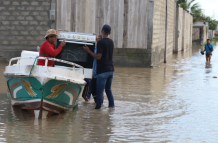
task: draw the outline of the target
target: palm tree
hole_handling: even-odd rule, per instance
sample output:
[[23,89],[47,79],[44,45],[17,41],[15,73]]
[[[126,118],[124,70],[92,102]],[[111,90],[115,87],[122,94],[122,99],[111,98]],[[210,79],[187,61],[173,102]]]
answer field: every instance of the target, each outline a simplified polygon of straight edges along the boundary
[[200,7],[198,3],[195,3],[196,0],[178,0],[177,3],[177,5],[181,7],[185,10],[190,11]]
[[191,11],[191,12],[193,15],[193,21],[194,23],[198,21],[203,21],[205,16],[204,16],[201,8],[193,8]]
[[200,20],[203,20],[203,16],[204,18],[202,10],[199,4],[200,3],[196,3],[196,0],[177,0],[177,6],[181,7],[185,10],[192,13],[193,15],[193,21],[194,23]]

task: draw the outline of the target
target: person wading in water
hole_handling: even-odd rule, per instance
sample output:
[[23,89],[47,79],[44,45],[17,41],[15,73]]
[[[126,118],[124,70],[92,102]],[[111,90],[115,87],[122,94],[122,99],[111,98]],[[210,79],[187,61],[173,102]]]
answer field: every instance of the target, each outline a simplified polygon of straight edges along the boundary
[[209,62],[211,61],[212,53],[214,50],[213,45],[211,43],[210,39],[207,39],[207,45],[206,43],[204,51],[206,51],[206,61]]
[[[86,79],[84,80],[88,83],[85,86],[82,96],[86,102],[89,102],[91,97],[91,93],[96,104],[97,98],[96,100],[97,92],[96,93],[97,85],[96,83],[97,79],[96,69],[97,65],[97,59],[94,58],[93,63],[93,69],[92,80],[88,79]],[[102,39],[102,36],[100,35],[96,37],[96,41],[98,44],[98,41]],[[97,47],[95,47],[94,52],[96,55],[97,53]]]
[[111,88],[112,83],[113,79],[114,71],[113,59],[114,41],[107,37],[110,35],[111,31],[111,27],[108,25],[104,25],[101,32],[102,38],[97,44],[97,54],[93,53],[89,48],[89,47],[85,45],[84,47],[83,47],[85,51],[89,53],[93,58],[97,59],[97,100],[95,109],[100,109],[103,101],[103,95],[105,89],[106,93],[109,103],[109,108],[114,108],[114,99]]

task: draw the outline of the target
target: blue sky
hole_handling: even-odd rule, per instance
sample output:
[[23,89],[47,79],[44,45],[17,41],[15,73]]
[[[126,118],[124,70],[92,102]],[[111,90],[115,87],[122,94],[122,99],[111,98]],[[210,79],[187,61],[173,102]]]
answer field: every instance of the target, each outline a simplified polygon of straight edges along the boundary
[[204,9],[205,15],[212,17],[218,21],[218,0],[196,0],[196,2],[198,2],[201,6],[202,9]]

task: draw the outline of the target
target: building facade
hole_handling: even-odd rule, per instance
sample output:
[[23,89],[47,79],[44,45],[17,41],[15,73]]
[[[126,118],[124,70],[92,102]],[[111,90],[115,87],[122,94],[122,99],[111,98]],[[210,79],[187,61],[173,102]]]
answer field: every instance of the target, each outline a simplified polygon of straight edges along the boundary
[[118,66],[126,66],[145,67],[154,66],[167,59],[167,56],[172,54],[192,47],[192,16],[188,13],[180,8],[177,8],[175,0],[40,0],[36,1],[30,0],[1,0],[0,3],[0,28],[2,35],[0,35],[0,39],[1,49],[0,56],[2,60],[21,55],[20,54],[21,50],[31,50],[35,51],[37,46],[43,42],[43,38],[46,32],[49,28],[53,28],[62,30],[80,32],[99,34],[103,25],[108,24],[112,26],[112,31],[110,38],[114,40],[115,45],[114,56],[114,63]]

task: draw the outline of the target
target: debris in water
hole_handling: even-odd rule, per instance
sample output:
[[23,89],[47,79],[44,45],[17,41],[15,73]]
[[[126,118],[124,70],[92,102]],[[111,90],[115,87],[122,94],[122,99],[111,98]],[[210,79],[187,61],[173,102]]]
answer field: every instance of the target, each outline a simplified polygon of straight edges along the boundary
[[213,78],[218,78],[215,76],[213,76]]

